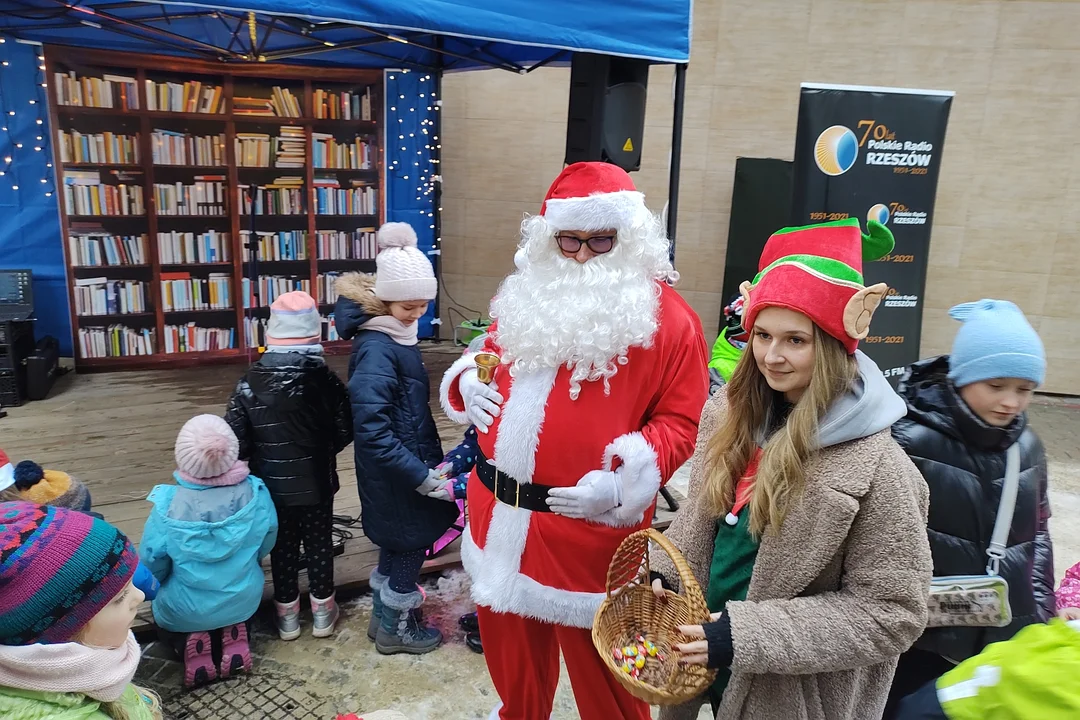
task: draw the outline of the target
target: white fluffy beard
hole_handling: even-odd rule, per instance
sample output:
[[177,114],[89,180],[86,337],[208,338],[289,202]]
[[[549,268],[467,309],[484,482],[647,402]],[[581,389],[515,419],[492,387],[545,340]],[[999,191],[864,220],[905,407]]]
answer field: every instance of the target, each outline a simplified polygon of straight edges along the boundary
[[650,347],[658,327],[659,287],[656,280],[678,280],[668,258],[668,243],[657,217],[650,215],[635,227],[619,231],[613,251],[582,264],[561,255],[552,229],[541,215],[526,218],[522,226],[522,244],[516,259],[519,270],[505,280],[491,306],[491,316],[498,321],[496,339],[514,373],[564,366],[571,371],[570,398],[577,400],[583,382],[604,381],[605,394],[610,392],[610,380],[626,362],[631,347]]

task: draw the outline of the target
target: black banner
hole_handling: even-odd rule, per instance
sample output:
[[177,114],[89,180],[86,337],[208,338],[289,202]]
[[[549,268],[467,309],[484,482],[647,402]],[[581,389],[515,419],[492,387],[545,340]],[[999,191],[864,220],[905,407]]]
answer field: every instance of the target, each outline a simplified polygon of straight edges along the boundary
[[794,168],[792,225],[803,225],[857,216],[864,226],[869,218],[883,223],[892,231],[896,242],[893,253],[864,267],[865,285],[886,282],[890,290],[872,320],[871,333],[860,345],[895,386],[906,367],[919,358],[922,311],[934,203],[952,92],[803,84],[800,98]]

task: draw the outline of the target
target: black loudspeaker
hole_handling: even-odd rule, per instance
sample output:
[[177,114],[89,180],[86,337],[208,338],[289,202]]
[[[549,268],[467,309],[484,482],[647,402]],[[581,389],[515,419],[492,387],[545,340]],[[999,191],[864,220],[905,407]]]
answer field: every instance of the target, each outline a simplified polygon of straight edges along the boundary
[[[787,225],[791,210],[793,182],[793,162],[781,160],[738,157],[736,161],[721,301],[726,305],[739,291],[742,281],[752,281],[757,272],[758,260],[768,238],[776,231]],[[725,320],[721,316],[721,329]]]
[[642,140],[644,131],[649,65],[647,61],[576,52],[572,60],[565,160],[567,164],[584,161],[603,161],[612,163],[629,172],[640,169]]
[[57,340],[51,336],[46,336],[39,341],[33,354],[25,359],[27,396],[31,400],[42,400],[46,398],[60,370],[58,362],[59,356],[59,349]]

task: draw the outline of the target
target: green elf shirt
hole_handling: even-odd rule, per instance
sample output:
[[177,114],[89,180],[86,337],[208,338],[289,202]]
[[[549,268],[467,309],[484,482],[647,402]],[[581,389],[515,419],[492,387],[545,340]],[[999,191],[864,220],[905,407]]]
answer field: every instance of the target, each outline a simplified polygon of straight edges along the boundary
[[[759,448],[737,486],[735,505],[727,515],[717,520],[717,529],[706,597],[707,605],[711,613],[723,611],[727,603],[746,599],[760,542],[751,533],[749,527],[750,516],[749,501],[752,495],[753,481],[762,452]],[[720,668],[710,691],[710,699],[717,706],[731,677],[730,668]]]

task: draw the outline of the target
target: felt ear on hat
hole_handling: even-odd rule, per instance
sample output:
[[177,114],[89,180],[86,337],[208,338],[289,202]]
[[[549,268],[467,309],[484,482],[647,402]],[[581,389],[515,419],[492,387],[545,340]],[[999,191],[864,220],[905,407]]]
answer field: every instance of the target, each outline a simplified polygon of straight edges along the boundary
[[868,334],[872,317],[888,290],[888,286],[883,282],[872,286],[861,289],[850,298],[845,307],[843,314],[844,329],[849,336],[856,340],[863,340]]
[[747,327],[745,323],[747,316],[745,309],[750,307],[750,293],[753,287],[749,281],[744,281],[740,284],[739,288],[742,298],[744,311],[741,316],[743,329],[749,332],[752,329]]

